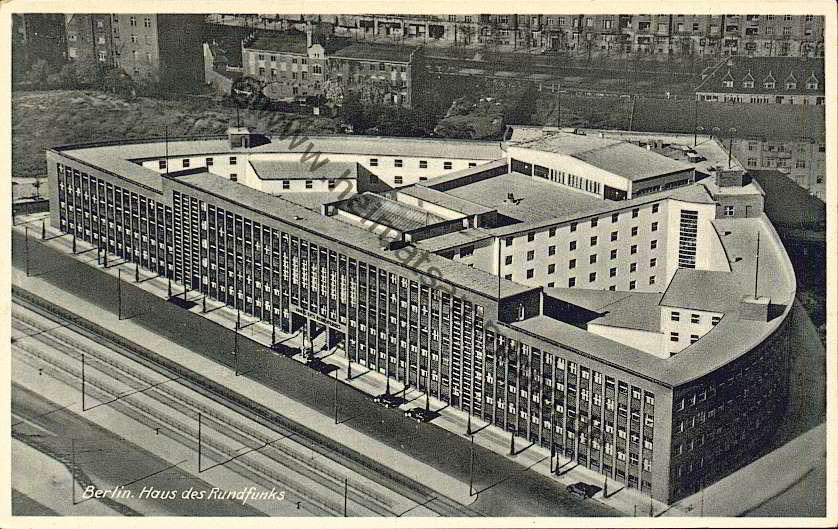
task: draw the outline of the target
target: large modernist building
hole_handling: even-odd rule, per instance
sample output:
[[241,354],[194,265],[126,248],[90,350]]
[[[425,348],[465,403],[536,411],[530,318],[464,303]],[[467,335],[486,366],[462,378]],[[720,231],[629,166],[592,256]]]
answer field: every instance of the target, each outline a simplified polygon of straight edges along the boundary
[[707,167],[687,145],[639,145],[595,135],[543,131],[502,143],[335,136],[312,137],[309,143],[232,128],[228,136],[116,142],[56,147],[47,152],[52,225],[290,332],[305,325],[316,347],[340,347],[351,360],[423,390],[508,432],[557,451],[562,455],[662,501],[671,503],[726,475],[754,458],[782,416],[787,396],[790,311],[795,292],[794,272],[774,229],[762,211],[763,191],[739,166]]

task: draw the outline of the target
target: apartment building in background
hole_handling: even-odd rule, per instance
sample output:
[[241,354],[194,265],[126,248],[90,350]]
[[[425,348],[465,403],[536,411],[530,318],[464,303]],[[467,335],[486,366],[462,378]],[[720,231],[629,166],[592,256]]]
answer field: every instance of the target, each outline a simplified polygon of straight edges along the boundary
[[19,64],[30,65],[41,58],[53,66],[63,63],[66,58],[64,15],[47,13],[13,13],[11,17],[12,21],[12,41],[13,67]]
[[696,88],[696,98],[705,101],[717,101],[743,103],[816,105],[823,105],[825,101],[825,70],[823,61],[793,57],[736,57],[727,59],[708,72],[702,75],[703,80]]
[[[670,504],[728,475],[757,457],[785,411],[795,276],[783,246],[762,209],[762,190],[739,166],[718,170],[698,181],[679,177],[667,188],[669,174],[704,171],[703,161],[689,169],[689,153],[672,142],[640,145],[595,135],[582,139],[556,130],[529,141],[508,143],[327,136],[312,138],[312,147],[336,162],[315,173],[284,140],[233,128],[226,137],[131,140],[58,147],[47,151],[52,226],[267,322],[284,334],[305,330],[312,349],[338,349],[353,362],[424,391],[488,423],[495,433],[542,445],[623,485]],[[632,186],[648,177],[662,184],[658,190],[636,194]],[[627,174],[608,166],[613,157],[620,159]],[[642,174],[656,156],[658,172]],[[606,186],[627,191],[622,195],[605,194]]]
[[122,68],[133,80],[148,80],[182,88],[196,87],[204,82],[203,61],[203,16],[190,14],[131,14],[127,13],[109,14],[66,14],[67,56],[70,61],[81,62],[97,62],[108,66]]
[[359,42],[345,38],[314,33],[310,27],[305,33],[296,31],[271,34],[255,33],[242,42],[243,74],[261,79],[267,83],[266,94],[275,99],[291,99],[299,97],[325,95],[329,81],[345,94],[376,91],[379,95],[380,102],[409,108],[414,104],[418,82],[422,68],[422,48]]
[[824,57],[824,17],[809,15],[760,15],[598,14],[539,14],[407,15],[403,14],[321,15],[261,15],[265,20],[276,21],[301,29],[307,23],[323,24],[336,34],[362,39],[377,38],[409,44],[432,43],[469,46],[479,44],[509,51],[569,51],[573,52],[642,53],[661,55],[725,56],[732,55],[759,56]]

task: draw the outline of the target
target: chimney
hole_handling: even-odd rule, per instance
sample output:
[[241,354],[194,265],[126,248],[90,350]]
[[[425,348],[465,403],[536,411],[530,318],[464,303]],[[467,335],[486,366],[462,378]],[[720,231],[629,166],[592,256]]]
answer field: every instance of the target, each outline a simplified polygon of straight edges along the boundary
[[768,310],[770,306],[770,298],[764,296],[758,297],[750,296],[746,296],[741,300],[740,309],[740,317],[744,320],[767,322],[768,320]]
[[312,47],[313,43],[313,33],[312,28],[310,22],[307,22],[306,25],[307,48],[308,49]]
[[514,201],[514,195],[512,192],[508,192],[507,195],[507,201],[511,202]]

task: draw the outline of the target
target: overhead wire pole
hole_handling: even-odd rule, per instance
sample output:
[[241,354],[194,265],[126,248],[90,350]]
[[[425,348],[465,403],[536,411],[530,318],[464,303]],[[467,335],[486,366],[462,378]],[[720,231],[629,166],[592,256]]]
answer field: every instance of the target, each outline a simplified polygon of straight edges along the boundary
[[25,272],[27,277],[31,276],[30,275],[30,268],[29,249],[29,245],[28,226],[25,226]]
[[75,439],[71,437],[71,476],[72,504],[76,506],[76,473],[75,450]]
[[335,424],[339,424],[338,417],[338,370],[335,370],[334,383],[334,420]]
[[348,517],[348,478],[344,478],[344,517]]
[[236,323],[234,331],[235,332],[234,337],[234,349],[233,354],[234,352],[235,368],[235,376],[239,376],[239,364],[238,360],[239,354],[238,345],[239,339],[238,341],[239,333],[239,324],[237,321]]
[[86,411],[85,396],[85,391],[86,383],[85,376],[85,356],[83,353],[81,356],[81,391],[82,407],[82,411]]
[[202,422],[201,417],[202,419],[201,411],[198,414],[198,473],[202,472],[201,468],[202,456]]

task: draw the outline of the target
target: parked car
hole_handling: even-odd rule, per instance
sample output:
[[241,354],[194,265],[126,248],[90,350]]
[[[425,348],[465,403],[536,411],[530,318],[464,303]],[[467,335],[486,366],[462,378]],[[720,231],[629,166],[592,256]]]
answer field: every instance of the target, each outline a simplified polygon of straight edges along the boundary
[[566,490],[572,494],[577,495],[585,499],[591,498],[597,493],[603,489],[595,485],[588,484],[583,482],[577,482],[567,486]]
[[396,408],[401,405],[405,400],[401,398],[388,393],[377,395],[372,401],[386,408]]
[[421,407],[417,407],[406,411],[404,413],[405,416],[418,422],[429,422],[435,418],[439,415],[437,412],[431,411]]

